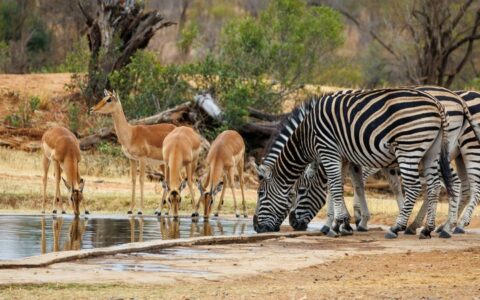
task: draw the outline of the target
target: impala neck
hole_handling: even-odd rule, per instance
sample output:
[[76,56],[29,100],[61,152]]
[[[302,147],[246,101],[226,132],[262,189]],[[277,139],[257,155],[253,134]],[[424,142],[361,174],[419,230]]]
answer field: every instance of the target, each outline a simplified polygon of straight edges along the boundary
[[122,107],[121,104],[117,106],[117,110],[112,114],[114,123],[114,125],[119,142],[123,145],[127,145],[130,143],[131,137],[131,130],[132,132],[131,126],[127,121]]

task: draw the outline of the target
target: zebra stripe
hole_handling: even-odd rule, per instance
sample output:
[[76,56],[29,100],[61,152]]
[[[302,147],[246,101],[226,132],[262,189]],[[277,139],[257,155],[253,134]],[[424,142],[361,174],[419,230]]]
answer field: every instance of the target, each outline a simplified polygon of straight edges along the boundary
[[[446,89],[438,87],[420,87],[417,89],[427,92],[435,97],[445,106],[447,114],[450,117],[448,130],[451,149],[450,148],[451,158],[458,156],[457,142],[464,130],[462,126],[469,130],[470,134],[470,140],[478,145],[478,141],[473,132],[471,124],[474,126],[475,122],[475,114],[480,112],[480,105],[476,106],[477,111],[471,110],[471,116],[465,113],[467,105],[463,99]],[[355,189],[354,208],[356,223],[359,230],[366,229],[366,221],[368,221],[370,215],[365,200],[363,182],[371,175],[377,172],[379,169],[369,168],[364,168],[362,181],[352,175],[352,181]],[[454,172],[453,174],[454,193],[449,206],[449,218],[446,223],[445,231],[450,231],[450,224],[454,224],[457,217],[457,212],[460,190],[460,181]],[[304,209],[300,212],[294,207],[290,215],[290,222],[294,227],[301,223],[304,229],[313,217],[317,214],[318,210],[313,210],[309,211]],[[403,197],[400,184],[396,175],[395,169],[383,170],[397,196],[397,201],[400,210],[403,202]],[[297,206],[307,207],[307,205],[303,202],[310,201],[316,202],[310,208],[314,208],[322,207],[321,203],[325,203],[325,198],[313,198],[308,195],[303,195],[297,194]],[[301,178],[296,186],[309,185],[313,190],[325,188],[320,181],[314,181],[318,178],[313,176],[313,182],[307,184],[306,179]],[[419,226],[423,219],[425,214],[420,213],[416,220],[416,225],[415,230]],[[426,200],[420,212],[426,212]],[[331,225],[333,220],[329,217],[327,221],[327,226]],[[449,233],[443,232],[442,237],[448,237]],[[463,124],[467,118],[469,123]],[[466,157],[463,153],[461,157]],[[388,173],[393,171],[393,175]],[[463,186],[461,190],[466,190]]]
[[[360,165],[379,168],[388,167],[399,164],[403,180],[407,188],[406,202],[390,235],[396,236],[397,232],[404,229],[414,203],[419,193],[419,164],[422,162],[432,184],[429,187],[430,212],[435,211],[440,186],[437,171],[440,153],[440,166],[445,178],[450,179],[450,172],[448,160],[448,142],[446,138],[446,117],[443,108],[436,99],[425,93],[409,89],[386,89],[341,95],[327,95],[320,98],[314,98],[297,108],[282,126],[281,133],[286,135],[291,132],[288,140],[276,138],[259,168],[260,185],[258,191],[258,199],[254,225],[257,232],[276,231],[285,217],[289,206],[288,192],[309,163],[320,159],[328,178],[329,191],[335,204],[334,211],[335,218],[338,223],[344,222],[349,217],[345,213],[341,168],[344,160]],[[429,230],[434,226],[434,214],[429,213]]]

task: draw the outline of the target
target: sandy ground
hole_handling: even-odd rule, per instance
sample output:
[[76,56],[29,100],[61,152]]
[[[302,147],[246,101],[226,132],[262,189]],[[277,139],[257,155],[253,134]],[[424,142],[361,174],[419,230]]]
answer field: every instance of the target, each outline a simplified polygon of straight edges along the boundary
[[67,295],[77,298],[187,298],[194,299],[217,298],[239,299],[244,298],[291,299],[346,298],[441,298],[471,299],[480,296],[480,234],[469,234],[446,240],[436,238],[418,241],[418,237],[402,236],[395,241],[384,240],[382,230],[373,228],[370,232],[336,239],[320,237],[279,238],[252,244],[201,246],[165,250],[159,253],[118,255],[57,264],[45,268],[6,270],[0,271],[1,297],[12,298],[61,298]]

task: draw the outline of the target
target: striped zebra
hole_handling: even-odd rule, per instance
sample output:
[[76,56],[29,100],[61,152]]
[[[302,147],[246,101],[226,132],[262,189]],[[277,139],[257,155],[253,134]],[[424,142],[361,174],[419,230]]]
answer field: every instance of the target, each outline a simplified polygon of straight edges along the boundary
[[[458,143],[460,149],[460,155],[455,158],[455,163],[457,167],[457,171],[461,182],[461,200],[455,212],[454,212],[457,217],[453,223],[448,220],[439,227],[437,231],[447,230],[452,226],[456,226],[453,233],[457,234],[461,234],[465,233],[465,227],[470,224],[474,211],[480,201],[480,143],[472,127],[468,126],[464,128]],[[455,91],[466,103],[470,113],[476,122],[480,122],[480,93],[473,91]],[[422,205],[418,214],[414,221],[408,227],[405,233],[410,234],[415,234],[417,229],[420,225],[425,216],[426,210],[425,205]]]
[[[421,87],[417,89],[430,93],[434,96],[446,107],[446,111],[449,118],[449,133],[451,158],[456,158],[456,164],[460,167],[459,172],[460,179],[453,173],[454,196],[449,203],[449,217],[439,232],[441,237],[450,237],[449,232],[456,221],[459,201],[458,197],[460,193],[460,181],[467,182],[467,177],[472,182],[479,174],[480,169],[477,164],[470,167],[465,175],[463,160],[467,161],[468,166],[474,164],[475,151],[468,151],[478,146],[478,140],[472,129],[478,126],[480,120],[479,109],[472,104],[480,104],[480,98],[476,98],[471,92],[458,93],[462,99],[447,89],[436,87]],[[308,193],[297,193],[296,199],[297,207],[293,208],[289,216],[290,223],[296,230],[302,230],[307,227],[309,222],[318,212],[325,202],[325,197],[313,197]],[[379,170],[372,168],[363,168],[363,174],[357,174],[355,170],[359,168],[353,165],[353,170],[350,171],[355,192],[354,201],[354,213],[358,231],[366,231],[366,222],[370,216],[366,204],[364,192],[364,180]],[[403,202],[403,197],[399,180],[395,169],[384,169],[385,175],[389,181],[395,194],[400,210]],[[326,188],[320,177],[325,176],[320,173],[309,182],[307,178],[301,177],[297,186],[297,190],[300,188],[306,190],[307,185],[311,191]],[[408,227],[405,233],[415,233],[415,229],[419,227],[426,213],[427,202],[426,200],[413,224]],[[477,193],[472,193],[468,208],[460,225],[470,221],[473,210],[478,202]],[[333,221],[332,216],[328,214],[327,224],[322,228],[323,232],[327,233]],[[468,193],[468,186],[462,185],[462,194]],[[474,190],[478,185],[473,182]],[[465,100],[468,104],[468,109],[466,104],[461,102]],[[462,231],[460,227],[454,231]],[[458,148],[459,142],[462,147]]]
[[399,214],[395,224],[386,235],[386,238],[397,238],[398,232],[404,230],[416,199],[420,193],[419,166],[422,162],[424,174],[429,182],[427,189],[429,204],[427,221],[423,233],[428,236],[435,226],[435,213],[440,187],[438,172],[439,166],[446,183],[448,192],[452,193],[449,161],[446,116],[442,105],[432,96],[424,92],[408,89],[383,89],[342,95],[326,95],[319,98],[315,97],[296,108],[282,126],[257,171],[259,175],[258,199],[253,228],[258,232],[278,231],[288,212],[290,203],[289,192],[308,164],[314,161],[321,161],[328,179],[328,185],[334,205],[334,218],[341,228],[347,224],[349,217],[343,200],[342,161],[348,161],[358,165],[376,168],[391,167],[398,164],[406,191],[404,206]]

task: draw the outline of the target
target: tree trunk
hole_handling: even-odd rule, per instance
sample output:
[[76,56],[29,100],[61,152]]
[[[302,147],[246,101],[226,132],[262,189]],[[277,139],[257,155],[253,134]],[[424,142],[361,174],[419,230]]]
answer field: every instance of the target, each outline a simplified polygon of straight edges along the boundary
[[172,22],[165,21],[163,16],[157,11],[151,11],[145,12],[143,2],[132,0],[97,0],[95,17],[92,17],[85,8],[83,1],[79,0],[78,4],[86,20],[88,41],[91,54],[88,73],[88,82],[85,91],[86,100],[88,106],[92,106],[103,94],[103,90],[109,87],[108,77],[111,72],[118,70],[127,65],[130,61],[132,55],[139,49],[144,49],[157,30],[176,24]]

